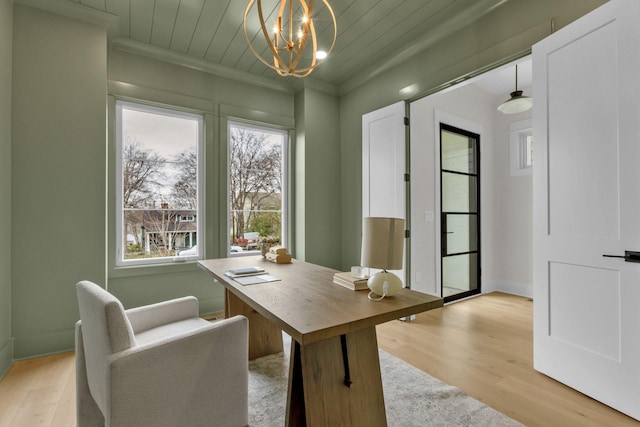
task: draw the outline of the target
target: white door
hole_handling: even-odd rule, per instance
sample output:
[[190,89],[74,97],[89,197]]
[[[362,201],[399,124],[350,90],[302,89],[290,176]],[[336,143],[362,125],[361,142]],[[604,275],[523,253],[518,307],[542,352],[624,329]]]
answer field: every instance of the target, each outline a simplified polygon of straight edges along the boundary
[[535,45],[533,49],[534,137],[534,365],[535,369],[635,418],[640,419],[640,264],[602,255],[625,255],[625,250],[640,251],[640,25],[640,2],[636,0],[613,0]]
[[[406,169],[405,158],[405,102],[400,102],[363,115],[362,120],[363,183],[362,194],[362,203],[363,217],[392,217],[405,219],[406,183],[404,178]],[[406,283],[404,269],[399,271],[392,271]]]

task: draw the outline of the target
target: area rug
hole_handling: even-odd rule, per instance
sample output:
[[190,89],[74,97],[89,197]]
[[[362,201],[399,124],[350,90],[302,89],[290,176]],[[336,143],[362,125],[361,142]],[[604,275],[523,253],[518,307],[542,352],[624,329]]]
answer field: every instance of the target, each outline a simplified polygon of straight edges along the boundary
[[[470,397],[457,387],[447,385],[399,359],[379,349],[382,380],[388,427],[460,426],[481,427],[523,426],[517,422]],[[279,353],[251,361],[249,365],[249,419],[251,427],[269,427],[284,426],[287,388],[288,364],[288,355]]]

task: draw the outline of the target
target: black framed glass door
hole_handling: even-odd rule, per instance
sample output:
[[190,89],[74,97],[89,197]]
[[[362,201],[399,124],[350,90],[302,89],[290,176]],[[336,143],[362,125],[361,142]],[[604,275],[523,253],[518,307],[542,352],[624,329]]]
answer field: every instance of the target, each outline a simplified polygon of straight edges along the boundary
[[440,123],[440,152],[441,244],[441,286],[443,299],[448,302],[480,293],[481,288],[480,271],[480,192],[479,151],[480,135]]

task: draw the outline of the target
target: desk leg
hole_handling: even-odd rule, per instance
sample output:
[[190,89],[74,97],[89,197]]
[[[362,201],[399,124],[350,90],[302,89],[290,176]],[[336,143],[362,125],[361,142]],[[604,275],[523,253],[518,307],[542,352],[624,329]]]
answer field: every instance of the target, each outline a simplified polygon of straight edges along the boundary
[[249,319],[249,360],[276,353],[283,351],[282,331],[256,311],[246,304],[232,293],[225,289],[225,315],[227,318],[236,315],[243,315]]
[[345,368],[340,336],[303,346],[293,341],[290,368],[286,426],[351,426],[382,427],[387,426],[375,327],[369,327],[346,335],[346,345],[351,383],[351,387],[345,386]]

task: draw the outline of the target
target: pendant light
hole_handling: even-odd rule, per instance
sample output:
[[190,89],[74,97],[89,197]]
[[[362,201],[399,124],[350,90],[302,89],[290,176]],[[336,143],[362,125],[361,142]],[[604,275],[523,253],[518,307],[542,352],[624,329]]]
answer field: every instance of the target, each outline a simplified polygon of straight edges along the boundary
[[516,63],[515,91],[511,92],[510,99],[501,104],[497,109],[504,114],[514,114],[523,112],[529,110],[532,106],[532,98],[522,95],[522,91],[518,89],[518,67]]

